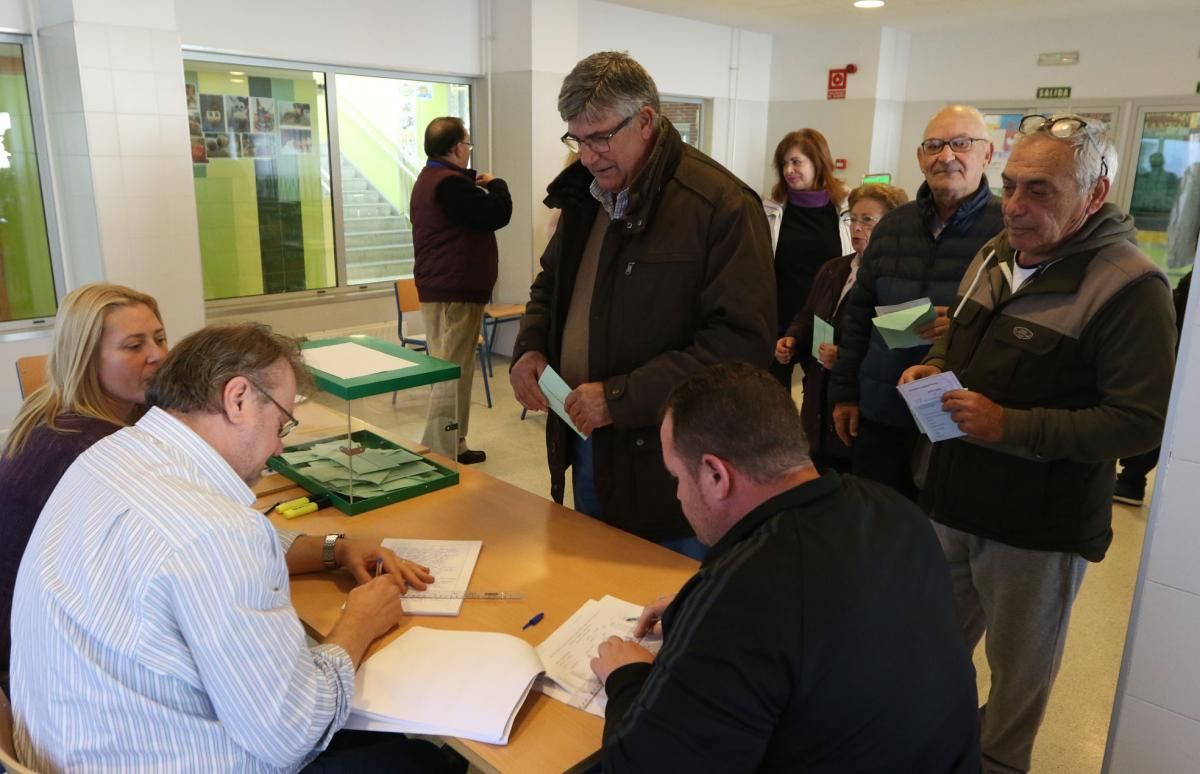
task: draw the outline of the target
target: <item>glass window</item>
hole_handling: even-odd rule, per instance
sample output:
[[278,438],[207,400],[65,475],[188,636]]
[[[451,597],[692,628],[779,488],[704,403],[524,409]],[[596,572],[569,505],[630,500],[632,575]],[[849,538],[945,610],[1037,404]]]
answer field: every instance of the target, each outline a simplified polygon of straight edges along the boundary
[[660,99],[661,112],[673,125],[679,133],[684,142],[702,150],[703,130],[703,110],[704,106],[702,101],[673,97],[664,97]]
[[57,306],[56,290],[31,107],[29,88],[22,44],[0,41],[0,322],[54,316]]
[[184,60],[185,81],[206,301],[364,285],[412,275],[413,254],[409,205],[412,184],[426,161],[422,148],[425,125],[436,116],[452,115],[470,122],[470,84],[348,72],[311,65],[215,57]]
[[337,285],[330,190],[324,72],[185,60],[185,78],[205,296],[209,300],[329,288]]
[[1167,272],[1173,287],[1194,263],[1200,231],[1200,111],[1189,110],[1146,111],[1141,115],[1138,154],[1129,209],[1138,228],[1138,246]]
[[394,279],[412,273],[413,251],[409,206],[412,186],[426,161],[423,145],[425,127],[437,116],[459,116],[470,128],[470,96],[467,84],[411,80],[387,77],[338,74],[335,78],[341,181],[341,204],[347,283],[352,285]]

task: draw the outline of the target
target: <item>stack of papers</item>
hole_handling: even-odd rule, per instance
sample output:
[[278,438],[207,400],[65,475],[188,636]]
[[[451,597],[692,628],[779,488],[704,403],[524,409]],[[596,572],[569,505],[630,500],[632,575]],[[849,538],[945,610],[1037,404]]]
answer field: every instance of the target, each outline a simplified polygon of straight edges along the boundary
[[934,321],[937,315],[929,297],[925,297],[896,305],[874,307],[877,315],[872,321],[889,349],[898,349],[929,345],[930,343],[919,336],[916,331]]
[[352,488],[354,498],[368,498],[400,490],[438,479],[444,474],[417,454],[401,449],[364,449],[360,454],[348,455],[342,451],[345,445],[345,438],[311,445],[308,449],[284,452],[279,456],[300,474],[320,483],[326,489],[350,496]]
[[[612,635],[632,640],[637,621],[643,607],[606,595],[602,600],[588,600],[583,606],[536,648],[546,673],[538,682],[537,689],[550,697],[603,718],[607,698],[601,683],[591,670],[590,661],[597,653],[600,644]],[[653,634],[637,641],[652,652],[657,653],[661,645],[661,637]]]
[[507,744],[515,716],[543,669],[536,652],[525,640],[499,633],[442,630],[414,627],[366,660],[356,674],[350,717],[345,727],[352,729],[454,736],[494,744]]
[[[495,744],[507,744],[515,717],[532,687],[558,700],[603,718],[606,697],[599,680],[591,673],[590,662],[602,642],[613,635],[631,638],[642,607],[607,595],[602,600],[589,600],[536,649],[517,637],[499,633],[441,630],[415,627],[369,658],[358,670],[347,728],[365,730],[453,736]],[[639,642],[657,654],[661,637],[647,637]]]
[[[482,541],[395,539],[382,540],[382,546],[391,550],[399,556],[428,567],[435,580],[424,592],[410,589],[401,601],[405,615],[419,615],[458,616],[461,610],[463,598],[444,598],[449,595],[465,593],[482,547]],[[422,599],[423,594],[435,597]]]
[[414,367],[417,363],[356,343],[349,342],[320,347],[309,347],[302,351],[306,365],[335,377],[347,380],[370,375]]
[[929,437],[931,443],[967,435],[953,421],[950,413],[943,410],[942,399],[943,394],[949,391],[962,389],[962,385],[953,371],[941,373],[898,386],[901,396],[905,401],[920,431]]

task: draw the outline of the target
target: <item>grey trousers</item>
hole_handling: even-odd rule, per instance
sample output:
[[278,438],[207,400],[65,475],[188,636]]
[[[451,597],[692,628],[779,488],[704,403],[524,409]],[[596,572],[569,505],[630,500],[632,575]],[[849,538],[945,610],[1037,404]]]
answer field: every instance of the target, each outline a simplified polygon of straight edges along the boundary
[[1087,561],[1077,554],[1022,549],[933,523],[949,566],[964,642],[972,654],[986,630],[985,652],[991,673],[991,687],[984,707],[980,710],[983,771],[1008,774],[1029,771],[1034,743],[1062,658],[1072,605],[1084,577]]
[[[460,302],[432,302],[420,304],[430,356],[460,365],[461,375],[456,387],[454,382],[441,382],[433,385],[423,443],[442,455],[453,458],[467,449],[466,438],[469,426],[473,377],[478,339],[481,333],[483,304]],[[443,429],[456,418],[458,425],[457,438]]]

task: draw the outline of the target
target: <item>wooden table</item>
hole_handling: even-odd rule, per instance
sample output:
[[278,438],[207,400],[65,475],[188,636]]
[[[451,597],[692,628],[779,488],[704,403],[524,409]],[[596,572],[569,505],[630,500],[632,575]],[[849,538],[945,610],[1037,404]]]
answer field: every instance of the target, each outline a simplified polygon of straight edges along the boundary
[[[397,628],[374,644],[372,652],[415,625],[437,628],[505,632],[537,645],[589,599],[609,594],[641,605],[677,589],[696,571],[697,562],[467,467],[460,467],[461,484],[352,517],[330,508],[289,521],[274,514],[272,521],[282,527],[319,535],[335,531],[372,542],[393,537],[432,539],[480,539],[483,545],[469,590],[522,592],[524,600],[507,602],[464,600],[460,617],[406,616]],[[533,691],[516,717],[508,746],[498,746],[467,740],[447,740],[474,765],[488,772],[565,772],[593,765],[600,747],[603,720]],[[293,605],[313,636],[320,639],[332,630],[353,580],[343,573],[321,573],[293,577],[291,584]],[[258,486],[260,510],[302,492],[275,473]],[[542,624],[522,631],[522,625],[538,612],[546,613]]]

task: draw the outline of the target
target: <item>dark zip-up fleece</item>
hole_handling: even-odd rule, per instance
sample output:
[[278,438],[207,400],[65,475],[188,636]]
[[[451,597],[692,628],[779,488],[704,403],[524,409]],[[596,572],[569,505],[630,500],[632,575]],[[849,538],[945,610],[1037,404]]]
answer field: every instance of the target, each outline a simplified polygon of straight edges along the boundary
[[1107,203],[1055,252],[1057,256],[1013,294],[1001,266],[1011,267],[1015,256],[1004,232],[984,246],[967,271],[960,288],[960,302],[946,336],[935,345],[924,362],[956,373],[964,387],[979,392],[1004,407],[1003,441],[995,445],[959,439],[934,444],[922,502],[934,519],[948,526],[1022,548],[1079,553],[1090,561],[1101,561],[1111,540],[1111,502],[1114,460],[1154,448],[1161,439],[1173,372],[1176,331],[1170,289],[1165,275],[1133,243],[1136,233],[1132,219]]
[[602,764],[605,772],[897,772],[935,774],[978,772],[980,765],[975,673],[961,638],[947,566],[930,523],[916,506],[884,485],[831,471],[765,501],[735,524],[711,549],[698,573],[686,583],[664,613],[663,644],[654,664],[629,664],[608,675]]

